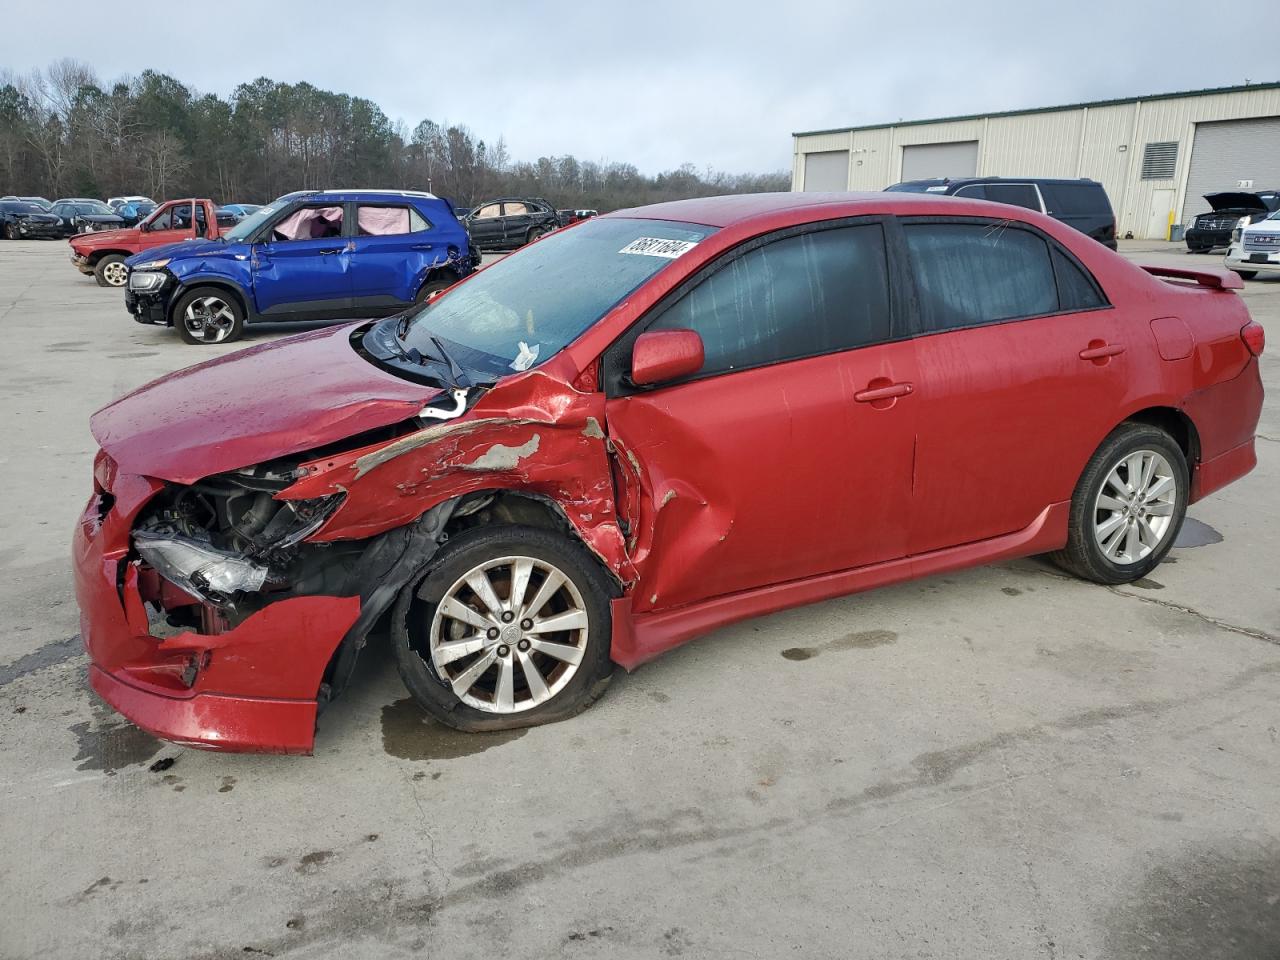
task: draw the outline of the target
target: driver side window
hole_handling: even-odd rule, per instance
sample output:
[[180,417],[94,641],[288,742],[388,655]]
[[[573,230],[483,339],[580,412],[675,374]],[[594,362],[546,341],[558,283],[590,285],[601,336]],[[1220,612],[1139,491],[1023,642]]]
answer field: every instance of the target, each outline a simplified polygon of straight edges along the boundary
[[163,212],[148,224],[148,229],[152,231],[156,231],[172,229],[174,207],[170,207]]
[[692,329],[702,336],[705,354],[702,376],[846,350],[890,339],[890,286],[884,235],[880,224],[865,224],[806,233],[777,240],[738,256],[699,284],[658,318],[648,329]]
[[344,208],[338,204],[334,206],[310,206],[299,209],[288,215],[274,226],[271,231],[271,240],[275,242],[287,242],[299,240],[331,238],[342,236]]

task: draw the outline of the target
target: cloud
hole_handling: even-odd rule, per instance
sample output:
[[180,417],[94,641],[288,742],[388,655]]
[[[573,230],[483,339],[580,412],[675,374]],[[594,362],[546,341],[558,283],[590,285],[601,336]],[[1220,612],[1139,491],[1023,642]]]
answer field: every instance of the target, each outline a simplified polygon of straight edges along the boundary
[[[225,98],[240,83],[264,76],[367,97],[410,128],[423,118],[467,124],[488,141],[503,135],[515,159],[561,154],[631,162],[651,173],[687,162],[736,172],[790,169],[791,131],[1021,108],[1275,79],[1268,56],[1248,57],[1239,25],[1196,2],[1055,4],[994,2],[974,7],[937,2],[713,2],[654,0],[646,3],[490,2],[472,6],[393,2],[357,5],[331,0],[274,4],[221,0],[214,15],[170,9],[122,28],[118,11],[102,6],[77,6],[73,30],[37,5],[7,10],[0,62],[17,71],[43,66],[63,56],[84,60],[106,80],[152,68]],[[1249,35],[1266,37],[1280,27],[1280,4],[1262,4],[1250,10]]]

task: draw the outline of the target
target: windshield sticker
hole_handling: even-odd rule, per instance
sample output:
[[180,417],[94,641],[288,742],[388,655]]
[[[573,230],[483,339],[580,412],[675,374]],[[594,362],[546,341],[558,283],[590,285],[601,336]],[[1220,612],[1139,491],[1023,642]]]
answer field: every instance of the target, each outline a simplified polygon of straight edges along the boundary
[[526,342],[522,341],[519,344],[519,353],[510,365],[510,369],[518,372],[522,372],[528,369],[536,362],[539,352],[539,345],[535,343],[531,348]]
[[934,185],[926,188],[926,192],[945,192],[947,188],[946,185]]
[[690,241],[645,237],[641,237],[633,241],[620,250],[619,254],[631,254],[660,257],[674,260],[698,245],[696,241]]

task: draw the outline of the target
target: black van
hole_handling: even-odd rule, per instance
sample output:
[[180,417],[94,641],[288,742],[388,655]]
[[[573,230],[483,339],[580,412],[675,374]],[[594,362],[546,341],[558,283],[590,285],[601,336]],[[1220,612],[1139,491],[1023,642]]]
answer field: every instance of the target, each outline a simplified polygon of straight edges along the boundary
[[916,180],[903,182],[887,187],[886,191],[925,193],[974,198],[1020,206],[1045,213],[1088,235],[1113,250],[1117,248],[1115,215],[1101,183],[1088,179],[1053,179],[985,177],[981,178]]

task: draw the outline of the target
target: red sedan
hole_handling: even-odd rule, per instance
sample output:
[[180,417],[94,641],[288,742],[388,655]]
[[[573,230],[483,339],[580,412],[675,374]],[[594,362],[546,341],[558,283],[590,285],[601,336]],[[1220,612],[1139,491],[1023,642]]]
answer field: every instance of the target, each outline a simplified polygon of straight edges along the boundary
[[690,200],[609,214],[548,237],[402,316],[329,328],[246,350],[163,378],[104,408],[91,421],[101,452],[73,551],[93,688],[120,712],[162,738],[217,749],[308,752],[318,710],[344,689],[371,628],[388,622],[403,681],[427,711],[461,730],[485,730],[562,720],[600,696],[616,664],[629,669],[700,634],[750,616],[992,560],[1041,553],[1083,578],[1110,585],[1143,577],[1169,552],[1188,505],[1250,471],[1262,398],[1258,361],[1264,342],[1227,273],[1138,267],[1057,221],[1021,208],[951,198],[894,194],[784,194]]

